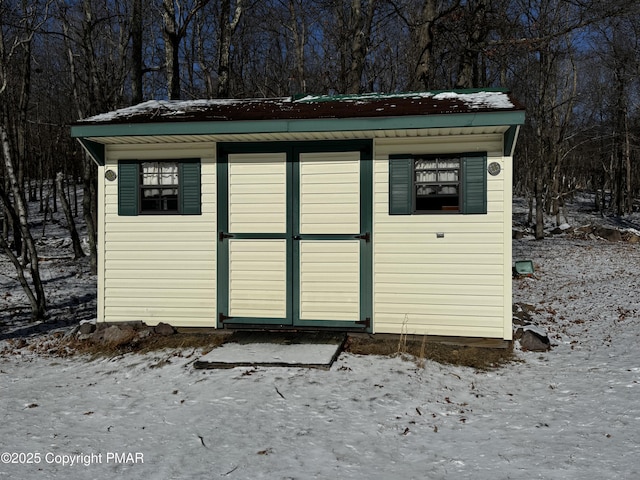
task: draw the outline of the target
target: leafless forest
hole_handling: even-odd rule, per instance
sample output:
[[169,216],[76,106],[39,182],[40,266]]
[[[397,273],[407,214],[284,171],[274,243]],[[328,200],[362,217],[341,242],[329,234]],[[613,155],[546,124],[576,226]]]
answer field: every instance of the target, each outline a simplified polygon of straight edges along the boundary
[[65,209],[77,258],[85,254],[72,227],[79,214],[86,223],[90,254],[95,266],[95,168],[69,136],[68,125],[80,118],[151,99],[232,98],[285,96],[304,93],[333,94],[503,87],[512,90],[526,108],[527,118],[516,152],[515,191],[530,200],[530,224],[541,239],[544,215],[561,219],[564,200],[578,189],[597,191],[594,209],[621,216],[631,212],[640,193],[639,148],[640,120],[640,3],[636,0],[71,0],[0,0],[0,249],[13,263],[30,302],[34,319],[46,317],[46,296],[39,279],[37,254],[25,203],[37,201],[42,211]]

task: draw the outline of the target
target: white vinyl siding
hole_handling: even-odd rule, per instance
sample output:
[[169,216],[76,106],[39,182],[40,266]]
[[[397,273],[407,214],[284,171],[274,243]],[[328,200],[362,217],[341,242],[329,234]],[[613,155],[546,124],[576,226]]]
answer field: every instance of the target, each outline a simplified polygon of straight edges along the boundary
[[[99,194],[104,202],[99,230],[98,321],[121,322],[141,321],[151,326],[163,321],[174,326],[215,327],[216,307],[216,186],[215,143],[198,144],[182,145],[173,148],[163,145],[108,145],[106,149],[106,164],[99,177]],[[117,170],[117,160],[178,160],[182,158],[201,158],[202,215],[178,215],[118,216],[118,181],[109,181],[104,178],[104,169]]]
[[360,152],[341,152],[337,153],[309,153],[300,155],[300,234],[358,234],[360,229]]
[[360,289],[360,241],[322,241],[302,240],[300,244],[300,320],[318,320],[359,321]]
[[229,232],[236,233],[286,233],[287,221],[287,211],[286,207],[287,183],[286,154],[281,153],[273,154],[237,154],[229,155],[228,166],[228,196]]
[[[504,201],[511,196],[511,165],[502,154],[503,140],[501,135],[472,135],[447,138],[433,144],[426,139],[377,139],[375,143],[374,172],[374,330],[378,333],[398,333],[511,338],[511,319],[510,234],[510,210],[506,211]],[[487,162],[498,161],[503,170],[496,178],[488,174],[487,215],[389,215],[389,155],[408,154],[421,155],[469,153],[487,152]],[[444,238],[437,238],[439,233],[444,234]]]
[[286,317],[287,312],[286,303],[287,299],[286,284],[286,240],[266,240],[230,239],[229,244],[229,316],[233,317],[282,318]]

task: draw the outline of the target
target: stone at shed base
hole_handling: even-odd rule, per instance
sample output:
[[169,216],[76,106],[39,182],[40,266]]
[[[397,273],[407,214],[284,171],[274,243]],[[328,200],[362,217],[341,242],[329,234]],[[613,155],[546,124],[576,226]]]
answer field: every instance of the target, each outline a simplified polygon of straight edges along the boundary
[[522,350],[529,351],[534,351],[539,352],[548,351],[550,348],[550,341],[547,335],[535,330],[525,328],[519,340]]
[[86,322],[81,324],[78,330],[79,334],[83,334],[84,335],[93,333],[96,329],[96,325],[90,322]]
[[172,335],[176,333],[176,330],[170,325],[166,323],[160,322],[159,324],[154,327],[154,333],[158,335],[165,336],[167,336]]
[[93,339],[105,344],[119,345],[129,341],[134,337],[135,331],[130,325],[112,325],[102,330],[95,333]]

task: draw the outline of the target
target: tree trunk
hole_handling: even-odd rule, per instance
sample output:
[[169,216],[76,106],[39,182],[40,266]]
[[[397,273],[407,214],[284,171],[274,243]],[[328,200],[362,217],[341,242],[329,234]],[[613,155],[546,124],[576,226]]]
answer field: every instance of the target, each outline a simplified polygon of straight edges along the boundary
[[85,220],[90,252],[90,263],[92,273],[97,273],[97,229],[95,201],[96,197],[95,176],[94,172],[95,168],[91,159],[85,154],[83,166],[83,186],[84,192],[82,204],[83,210],[83,216]]
[[[96,190],[94,180],[95,175],[93,172],[94,167],[93,160],[84,152],[82,166],[83,192],[83,198],[82,202],[83,210],[83,216],[85,221],[89,243],[90,266],[93,274],[97,273],[97,238],[95,206]],[[92,112],[97,109],[97,105],[88,103],[80,97],[76,65],[74,54],[69,41],[69,26],[65,19],[63,23],[63,30],[65,34],[66,48],[70,69],[70,80],[72,88],[72,93],[78,118],[84,117],[86,113],[82,106],[86,104],[86,108]],[[85,18],[91,14],[85,14]],[[94,102],[96,101],[95,95],[93,98]]]
[[418,52],[413,77],[411,81],[410,88],[414,90],[429,90],[431,82],[430,80],[433,46],[433,29],[437,14],[436,0],[425,0],[422,7],[418,25],[415,32],[415,36],[414,45]]
[[231,0],[222,0],[221,5],[220,22],[220,26],[218,66],[218,85],[216,94],[217,98],[226,98],[230,96],[230,69],[231,47],[231,40],[241,18],[243,11],[243,0],[237,0],[234,13],[233,19],[230,18],[231,12]]
[[361,93],[362,87],[362,80],[373,18],[374,12],[374,0],[367,0],[366,7],[366,12],[362,12],[361,0],[352,0],[351,5],[351,16],[349,32],[351,40],[351,47],[350,51],[351,59],[350,67],[347,73],[347,85],[345,93],[352,94]]
[[460,59],[456,84],[456,88],[470,88],[479,87],[480,79],[480,75],[479,54],[488,32],[486,15],[488,8],[487,0],[478,0],[475,4],[470,3],[468,8],[473,8],[473,12],[470,13],[470,22],[466,44],[462,51]]
[[46,318],[46,299],[40,275],[37,250],[28,224],[27,215],[27,206],[21,191],[21,186],[18,182],[13,163],[9,141],[5,128],[0,125],[0,142],[2,146],[6,174],[9,179],[20,224],[20,229],[28,255],[31,277],[31,285],[26,284],[25,292],[30,300],[32,312],[32,320],[37,320]]
[[164,28],[163,33],[165,53],[165,61],[168,95],[171,100],[176,100],[180,99],[180,76],[179,53],[179,47],[180,39],[178,33],[174,0],[163,0],[163,14]]
[[543,177],[542,175],[538,175],[535,182],[536,186],[535,193],[535,214],[536,218],[535,227],[535,239],[540,240],[544,239],[544,197],[543,192],[544,188]]
[[131,67],[132,71],[132,104],[137,104],[143,102],[143,43],[142,0],[133,0],[131,27],[131,53],[132,63]]
[[76,260],[85,256],[77,230],[75,222],[72,213],[70,205],[66,196],[63,181],[63,176],[62,172],[59,172],[56,177],[56,182],[58,193],[63,211],[64,212],[71,238],[74,252],[74,258]]
[[[291,95],[306,93],[305,64],[305,60],[304,49],[306,41],[306,31],[304,21],[299,26],[298,19],[298,15],[294,0],[289,0],[289,12],[291,20],[291,24],[290,28],[293,37],[294,57],[295,64],[294,66],[293,81],[290,90]],[[301,6],[300,8],[305,8]]]

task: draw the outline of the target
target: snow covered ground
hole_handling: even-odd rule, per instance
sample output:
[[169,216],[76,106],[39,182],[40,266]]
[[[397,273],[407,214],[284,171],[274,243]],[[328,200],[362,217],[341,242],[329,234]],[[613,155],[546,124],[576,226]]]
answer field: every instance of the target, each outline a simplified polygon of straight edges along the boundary
[[[625,479],[640,478],[640,314],[639,281],[640,247],[636,244],[577,239],[562,234],[538,243],[529,237],[514,241],[514,258],[534,260],[536,277],[514,280],[514,301],[536,305],[535,321],[549,332],[554,348],[546,353],[516,351],[519,362],[488,372],[428,362],[424,369],[400,358],[342,354],[329,371],[291,368],[239,368],[227,370],[193,370],[199,352],[175,350],[98,359],[53,357],[21,349],[0,356],[0,479],[101,479],[105,478],[194,479],[206,478],[261,479],[349,478],[354,479]],[[94,302],[94,280],[85,264],[51,260],[44,274],[52,289],[56,328],[66,329],[64,320],[89,317]],[[9,314],[0,314],[0,350],[25,331],[17,305],[21,293],[13,283],[11,269],[0,255],[0,308]],[[44,243],[50,246],[65,237],[58,229]],[[25,332],[44,335],[51,327],[44,324]],[[63,253],[71,251],[61,243]]]

